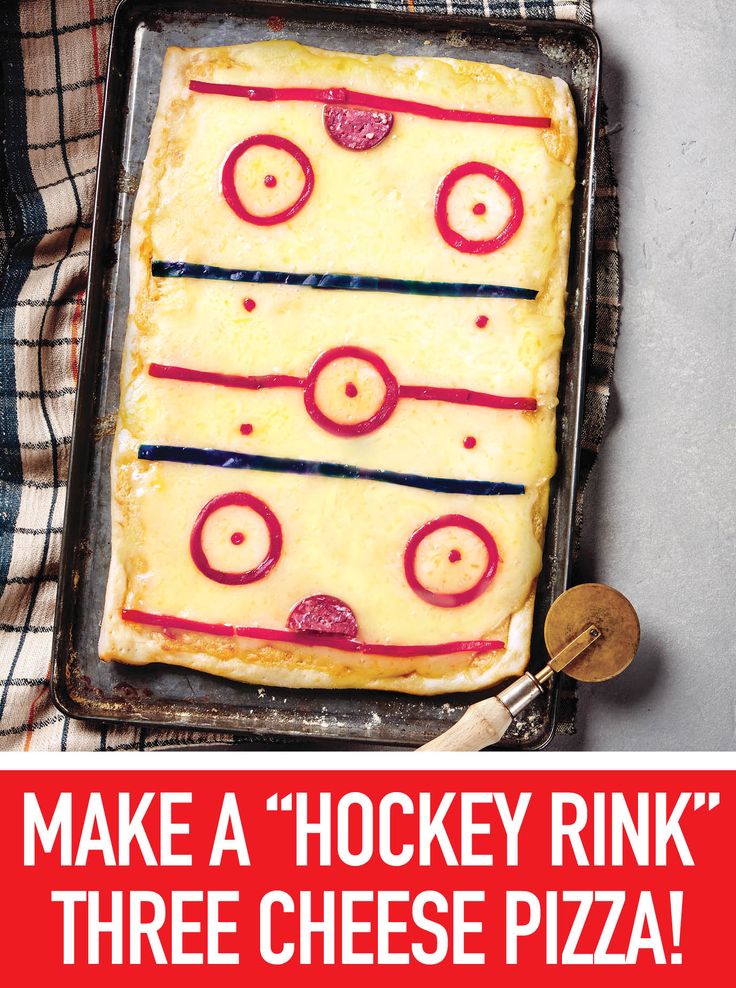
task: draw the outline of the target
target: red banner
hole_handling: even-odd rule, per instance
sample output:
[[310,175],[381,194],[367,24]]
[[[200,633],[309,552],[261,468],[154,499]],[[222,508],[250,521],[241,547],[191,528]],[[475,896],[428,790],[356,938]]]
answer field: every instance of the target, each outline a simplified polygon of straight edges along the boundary
[[536,978],[578,986],[618,984],[683,985],[727,974],[732,941],[736,789],[734,772],[574,771],[278,771],[4,771],[1,841],[3,972],[8,985],[32,978],[50,983],[130,987],[131,972],[144,972],[143,984],[199,985],[204,974],[216,977],[219,985],[345,985],[395,984],[446,985],[457,969],[466,985],[489,985],[489,977]]

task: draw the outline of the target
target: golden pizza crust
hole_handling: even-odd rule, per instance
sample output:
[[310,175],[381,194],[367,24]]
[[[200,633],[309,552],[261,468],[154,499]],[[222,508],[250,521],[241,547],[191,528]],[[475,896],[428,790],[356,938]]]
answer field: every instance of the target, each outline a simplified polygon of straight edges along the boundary
[[[549,479],[555,469],[554,424],[562,336],[576,148],[575,112],[566,84],[498,66],[444,59],[400,59],[319,52],[287,42],[266,42],[224,49],[168,50],[157,112],[135,205],[131,234],[131,308],[121,375],[121,403],[112,461],[112,519],[111,560],[99,649],[101,658],[140,665],[158,662],[183,666],[243,682],[290,687],[382,689],[427,694],[481,689],[522,672],[528,662],[535,589],[546,522]],[[202,214],[203,234],[186,238],[181,225],[199,223],[196,203],[190,211],[176,205],[176,183],[190,159],[196,115],[187,85],[190,78],[284,85],[347,84],[356,77],[355,89],[397,91],[399,96],[439,103],[457,98],[460,85],[465,106],[511,113],[548,114],[553,127],[534,136],[512,132],[507,140],[518,143],[520,160],[544,161],[549,189],[530,195],[529,222],[544,226],[544,246],[537,261],[533,244],[520,246],[517,260],[509,250],[499,271],[512,284],[536,278],[537,301],[504,303],[493,318],[500,330],[487,355],[489,370],[507,367],[512,389],[528,388],[539,397],[538,413],[522,413],[532,431],[529,456],[513,456],[500,440],[491,468],[517,470],[528,491],[514,508],[489,503],[500,498],[484,498],[491,522],[508,517],[513,539],[497,528],[501,557],[496,598],[489,594],[488,619],[473,635],[468,631],[482,604],[456,609],[454,620],[462,633],[450,634],[452,615],[428,615],[390,584],[394,576],[375,572],[376,595],[384,579],[390,588],[385,601],[386,629],[380,627],[381,601],[375,601],[360,635],[367,641],[402,642],[403,629],[391,622],[404,611],[412,636],[426,619],[431,638],[418,640],[502,639],[506,647],[499,651],[398,659],[289,644],[274,645],[246,639],[151,627],[122,619],[123,608],[175,614],[207,622],[270,626],[247,613],[244,621],[217,610],[236,595],[203,586],[201,574],[186,571],[186,552],[175,560],[159,530],[168,518],[176,528],[194,515],[180,506],[188,497],[197,505],[214,489],[209,468],[190,468],[207,473],[208,481],[192,480],[195,490],[182,489],[180,499],[171,477],[181,478],[180,467],[139,462],[136,453],[140,442],[182,442],[173,408],[180,396],[154,389],[146,370],[150,361],[168,356],[157,349],[160,339],[177,340],[176,327],[182,327],[204,293],[224,313],[222,329],[207,326],[197,359],[208,350],[241,365],[244,332],[227,329],[230,286],[171,284],[151,277],[152,258],[200,260],[200,240],[214,239],[202,247],[211,263],[232,263],[233,257],[247,260],[252,241],[237,242],[240,230],[214,244],[218,227],[232,219],[216,212],[221,203],[213,197],[212,221]],[[289,296],[291,307],[319,327],[319,317],[305,307],[318,304],[307,290],[260,289],[259,311],[269,309],[278,333],[287,316],[280,310],[284,291],[303,293]],[[435,277],[456,262],[458,280],[483,280],[475,258],[422,258],[422,277]],[[361,456],[400,455],[415,427],[407,412],[388,436],[385,450],[364,446]],[[437,499],[436,515],[457,509],[462,499],[392,490],[392,498],[413,497],[420,511]],[[325,436],[308,433],[305,448],[293,448],[289,455],[319,458],[339,460],[340,455],[326,456]],[[443,355],[434,344],[421,358],[435,375],[457,358]],[[288,605],[295,603],[284,589],[270,622],[283,628]],[[227,478],[233,488],[267,483],[254,475]],[[405,299],[386,299],[387,312],[404,312]],[[196,438],[201,445],[223,445],[209,440],[204,419]],[[284,328],[284,357],[298,350],[299,339],[289,343]],[[512,438],[526,428],[521,417],[507,428]],[[426,315],[428,338],[432,338],[434,313],[445,299]],[[264,108],[243,101],[244,119]],[[502,434],[504,413],[493,413],[493,427]],[[378,338],[389,319],[372,320]],[[438,428],[455,413],[436,412]],[[354,541],[366,538],[356,516]],[[474,312],[465,300],[452,300],[464,312]],[[360,242],[346,247],[362,260]],[[374,497],[376,516],[386,512],[382,502]],[[289,420],[281,423],[281,435],[291,436]],[[298,480],[302,483],[346,484],[353,482]],[[323,305],[345,306],[344,300],[329,299]],[[183,405],[201,400],[188,391]],[[257,250],[271,250],[269,241],[257,242]],[[519,482],[517,477],[504,475],[491,478]],[[181,543],[188,542],[188,531],[178,531]],[[374,495],[355,493],[355,502]],[[312,292],[312,296],[351,294]],[[241,261],[240,266],[269,266]],[[546,219],[535,219],[537,208]]]

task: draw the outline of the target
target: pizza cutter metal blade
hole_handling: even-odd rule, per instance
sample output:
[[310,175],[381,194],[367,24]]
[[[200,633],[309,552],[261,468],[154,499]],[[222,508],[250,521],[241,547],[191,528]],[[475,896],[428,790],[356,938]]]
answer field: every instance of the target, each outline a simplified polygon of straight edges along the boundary
[[471,705],[451,728],[417,750],[424,751],[477,751],[496,743],[502,738],[515,716],[543,692],[543,683],[562,670],[574,679],[586,682],[601,682],[611,679],[627,668],[636,654],[640,637],[639,621],[633,606],[620,592],[606,585],[591,583],[570,588],[554,602],[547,615],[544,630],[545,643],[551,658],[547,665],[535,675],[527,672],[496,696]]

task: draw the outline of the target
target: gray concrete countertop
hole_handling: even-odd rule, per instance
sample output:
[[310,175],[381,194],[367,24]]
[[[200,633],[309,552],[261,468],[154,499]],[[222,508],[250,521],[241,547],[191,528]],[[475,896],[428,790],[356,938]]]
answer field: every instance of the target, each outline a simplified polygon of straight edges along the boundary
[[634,666],[612,683],[579,687],[578,734],[555,739],[553,750],[736,750],[736,647],[736,566],[736,414],[734,398],[736,315],[736,164],[733,98],[736,91],[736,36],[734,0],[713,0],[695,5],[689,0],[595,0],[594,12],[604,51],[604,91],[620,195],[624,299],[608,436],[588,488],[579,579],[610,583],[629,596],[640,614],[643,641]]

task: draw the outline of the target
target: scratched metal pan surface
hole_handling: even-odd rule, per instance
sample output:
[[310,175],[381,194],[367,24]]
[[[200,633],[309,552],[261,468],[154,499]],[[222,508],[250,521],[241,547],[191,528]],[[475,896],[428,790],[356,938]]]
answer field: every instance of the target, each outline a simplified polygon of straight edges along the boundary
[[[540,668],[546,660],[541,630],[549,605],[566,588],[570,570],[590,293],[593,181],[600,56],[598,39],[592,31],[572,22],[494,21],[454,16],[420,16],[361,8],[352,10],[294,3],[152,3],[124,0],[115,14],[104,113],[86,307],[54,637],[53,696],[58,707],[71,716],[87,719],[309,738],[332,746],[337,742],[415,746],[438,734],[484,693],[420,697],[372,691],[293,690],[251,686],[164,665],[133,667],[98,660],[97,645],[110,554],[109,479],[112,440],[119,399],[119,374],[128,308],[128,256],[131,213],[157,103],[163,55],[169,46],[196,47],[232,44],[279,37],[329,49],[400,55],[446,56],[501,63],[535,73],[560,76],[571,86],[577,107],[580,135],[565,348],[561,378],[558,435],[559,467],[552,489],[543,569],[537,593],[531,669]],[[502,747],[539,748],[554,732],[558,692],[555,687],[519,718]]]

